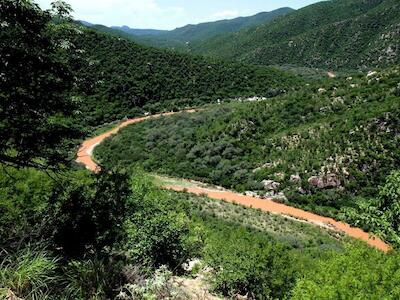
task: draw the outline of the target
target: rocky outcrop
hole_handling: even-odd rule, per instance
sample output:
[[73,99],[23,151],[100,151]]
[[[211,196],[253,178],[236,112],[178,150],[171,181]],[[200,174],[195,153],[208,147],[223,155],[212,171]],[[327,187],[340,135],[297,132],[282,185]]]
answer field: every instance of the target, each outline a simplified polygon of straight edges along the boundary
[[336,188],[341,187],[341,181],[336,174],[329,173],[329,174],[318,176],[313,176],[308,179],[308,182],[311,186],[322,189],[329,188]]
[[273,191],[277,190],[280,186],[280,183],[276,182],[272,180],[264,180],[261,182],[266,190]]
[[275,193],[277,192],[271,191],[265,194],[263,198],[266,199],[271,199],[279,201],[283,201],[283,202],[287,201],[287,198],[283,192]]

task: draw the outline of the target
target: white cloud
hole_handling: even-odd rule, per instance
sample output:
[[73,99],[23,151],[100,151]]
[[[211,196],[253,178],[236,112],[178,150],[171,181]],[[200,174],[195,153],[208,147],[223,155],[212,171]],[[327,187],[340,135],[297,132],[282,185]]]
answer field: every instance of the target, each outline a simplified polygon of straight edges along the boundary
[[223,10],[225,11],[218,12],[212,15],[213,18],[219,18],[223,19],[228,18],[234,18],[239,16],[239,12],[235,10]]
[[[185,12],[183,7],[162,7],[154,0],[66,0],[72,7],[74,11],[73,16],[77,19],[84,20],[93,23],[108,25],[127,25],[133,27],[156,27],[158,23],[161,19],[169,18],[173,19],[183,16]],[[54,0],[35,0],[41,7],[46,9],[50,7],[50,3]]]

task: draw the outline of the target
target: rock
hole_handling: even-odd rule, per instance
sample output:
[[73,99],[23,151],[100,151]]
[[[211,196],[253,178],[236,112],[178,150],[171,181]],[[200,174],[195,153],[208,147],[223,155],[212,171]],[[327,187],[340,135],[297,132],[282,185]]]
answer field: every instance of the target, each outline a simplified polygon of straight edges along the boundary
[[272,168],[277,166],[279,164],[276,162],[272,162],[274,163],[266,163],[263,165],[259,167],[258,167],[251,172],[255,173],[261,170],[266,169]]
[[256,192],[250,191],[246,191],[245,194],[247,196],[254,197],[258,197],[258,194]]
[[377,74],[377,72],[375,71],[369,71],[367,75],[367,79],[369,77],[371,77]]
[[182,266],[183,270],[187,272],[191,272],[197,265],[201,264],[201,263],[200,259],[196,259],[198,258],[191,260],[186,263],[182,264]]
[[272,180],[264,180],[261,182],[266,190],[275,190],[279,188],[280,185],[281,184]]
[[336,78],[336,74],[332,72],[328,72],[327,74],[329,78]]
[[274,196],[273,199],[276,200],[283,201],[287,201],[287,198],[283,192],[280,192]]
[[301,178],[300,175],[296,174],[290,176],[290,181],[294,183],[299,183],[301,182]]
[[341,181],[336,174],[328,174],[325,179],[325,187],[341,187]]
[[301,187],[299,187],[298,190],[299,193],[304,195],[304,194],[308,193]]
[[318,91],[318,93],[323,93],[327,92],[327,90],[323,88],[319,88]]
[[308,179],[308,183],[312,186],[316,187],[321,188],[323,184],[322,179],[321,181],[320,177],[317,176],[313,176]]
[[287,201],[287,198],[283,192],[276,193],[273,191],[269,191],[271,192],[266,192],[264,196],[263,195],[263,199],[271,199],[281,201]]
[[341,97],[335,97],[334,99],[333,97],[332,103],[335,104],[339,104],[337,103],[341,104],[344,104],[344,99]]
[[341,186],[341,182],[337,175],[331,173],[324,176],[313,176],[308,179],[308,183],[313,186],[321,189],[328,188],[336,188]]
[[264,196],[262,197],[265,199],[270,199],[274,197],[275,196],[275,192],[273,191],[269,191],[271,192],[266,192]]

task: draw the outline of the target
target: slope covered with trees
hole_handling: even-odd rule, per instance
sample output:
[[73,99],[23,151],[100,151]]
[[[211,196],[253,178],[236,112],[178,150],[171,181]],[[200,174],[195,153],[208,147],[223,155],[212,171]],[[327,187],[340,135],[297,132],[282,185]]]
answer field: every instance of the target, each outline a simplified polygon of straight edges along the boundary
[[192,44],[191,51],[215,57],[231,59],[257,64],[268,65],[282,65],[289,64],[303,66],[337,69],[361,68],[387,65],[399,63],[400,57],[399,49],[400,39],[400,3],[396,0],[333,0],[331,1],[324,1],[304,8],[269,23],[233,34],[214,38],[202,43]]
[[[139,47],[134,44],[71,25],[69,15],[70,7],[61,1],[55,2],[51,11],[43,11],[29,0],[2,0],[0,4],[0,76],[1,92],[0,121],[1,137],[6,139],[0,142],[0,299],[94,300],[111,299],[125,300],[142,299],[189,299],[190,295],[175,281],[177,276],[207,278],[212,292],[227,298],[246,296],[251,299],[307,299],[316,295],[326,299],[349,298],[372,298],[399,299],[399,255],[395,252],[385,254],[330,232],[286,218],[186,194],[159,190],[142,171],[135,169],[104,168],[99,174],[92,174],[70,162],[67,151],[79,132],[76,127],[86,126],[89,121],[113,119],[122,112],[112,106],[103,111],[102,105],[113,103],[110,99],[136,83],[147,83],[149,79],[143,75],[134,81],[123,82],[123,62],[132,63],[127,53],[134,53],[147,64],[147,58],[162,59],[160,63],[150,62],[149,71],[153,66],[166,67],[160,76],[175,76],[165,70],[172,61],[169,53]],[[389,107],[398,112],[392,101],[399,96],[399,87],[392,84],[399,76],[397,71],[390,73],[392,80],[384,74],[371,78],[368,102],[371,106],[370,112],[360,109],[365,107],[353,98],[344,100],[345,104],[361,110],[360,120],[384,111]],[[377,205],[386,223],[398,227],[399,174],[394,171],[382,188]],[[310,103],[306,102],[304,111],[294,104],[294,109],[306,117],[303,121],[320,120]],[[117,87],[100,83],[103,78],[112,79],[108,72],[125,84]],[[377,124],[379,133],[392,134],[392,122]],[[229,88],[205,81],[195,92],[200,94],[209,87]],[[199,58],[173,56],[179,63],[187,62],[192,67]],[[249,68],[257,78],[269,78],[264,69]],[[227,75],[223,68],[220,73],[210,70],[212,79],[220,79]],[[278,109],[279,117],[295,123],[295,119]],[[204,135],[215,134],[215,125],[210,121],[210,131]],[[285,127],[277,121],[273,123],[277,131]],[[284,106],[294,99],[280,97]],[[264,112],[263,104],[257,104],[250,106]],[[227,109],[226,125],[234,112]],[[191,270],[185,265],[194,261],[199,261]],[[104,50],[115,50],[125,54],[120,60],[117,53]],[[176,86],[172,84],[164,95],[169,95]],[[219,121],[222,115],[217,111],[214,115]],[[237,113],[248,111],[244,106]],[[380,81],[383,85],[380,91],[377,85]],[[378,89],[385,99],[378,97]],[[334,106],[342,115],[342,108]],[[82,112],[93,118],[88,120]],[[333,273],[326,276],[326,269]],[[130,67],[125,70],[131,76]],[[288,82],[293,79],[284,75]],[[271,107],[279,104],[274,100]],[[97,109],[88,115],[91,108]],[[384,151],[382,157],[389,158]]]
[[[126,34],[130,35],[132,39],[142,44],[161,48],[165,48],[178,50],[181,52],[187,51],[189,43],[196,41],[203,41],[216,36],[236,32],[246,28],[263,24],[285,15],[293,11],[293,9],[286,7],[268,12],[262,12],[252,16],[246,17],[240,17],[228,20],[222,20],[213,22],[209,22],[192,25],[188,25],[168,31],[166,30],[143,30],[133,29],[125,26],[119,27],[110,27],[113,29],[119,30]],[[100,25],[95,25],[94,26],[104,31],[108,31],[111,29]]]
[[[147,170],[182,177],[197,179],[241,191],[257,191],[261,196],[272,197],[319,212],[338,217],[338,213],[356,205],[355,197],[363,198],[362,202],[375,206],[369,198],[378,198],[379,186],[385,184],[386,177],[400,165],[399,138],[399,80],[400,76],[398,68],[367,76],[361,75],[350,78],[329,81],[324,85],[312,85],[296,92],[258,103],[232,104],[208,110],[198,114],[166,118],[143,123],[125,129],[118,135],[96,148],[96,157],[106,166],[124,166],[136,163],[143,165]],[[381,219],[382,224],[376,226],[372,223],[363,225],[379,232],[385,220]],[[396,236],[391,237],[391,227],[386,229],[387,239],[399,240]],[[361,222],[354,213],[352,221],[356,224]],[[397,225],[393,225],[398,234]]]
[[59,24],[54,26],[53,34],[59,39],[68,52],[66,57],[77,80],[75,91],[75,96],[86,104],[81,107],[84,115],[89,124],[98,124],[152,111],[204,104],[222,98],[245,96],[261,96],[270,97],[279,94],[296,86],[299,81],[295,76],[272,68],[256,67],[185,55],[141,46],[128,40],[95,31],[82,26],[77,26],[70,24]]

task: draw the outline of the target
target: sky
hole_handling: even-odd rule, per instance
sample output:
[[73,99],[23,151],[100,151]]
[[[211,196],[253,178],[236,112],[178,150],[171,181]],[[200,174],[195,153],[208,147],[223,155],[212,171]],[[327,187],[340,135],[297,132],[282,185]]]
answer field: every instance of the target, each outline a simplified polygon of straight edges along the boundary
[[[273,10],[282,7],[290,7],[297,9],[319,1],[321,0],[63,0],[71,5],[74,10],[73,15],[75,19],[87,21],[96,24],[102,24],[108,26],[119,26],[126,25],[132,28],[153,29],[165,29],[169,30],[189,24],[197,24],[203,22],[214,21],[224,19],[229,19],[241,16],[249,16],[260,12]],[[48,9],[52,0],[33,0],[37,3],[44,9]]]

